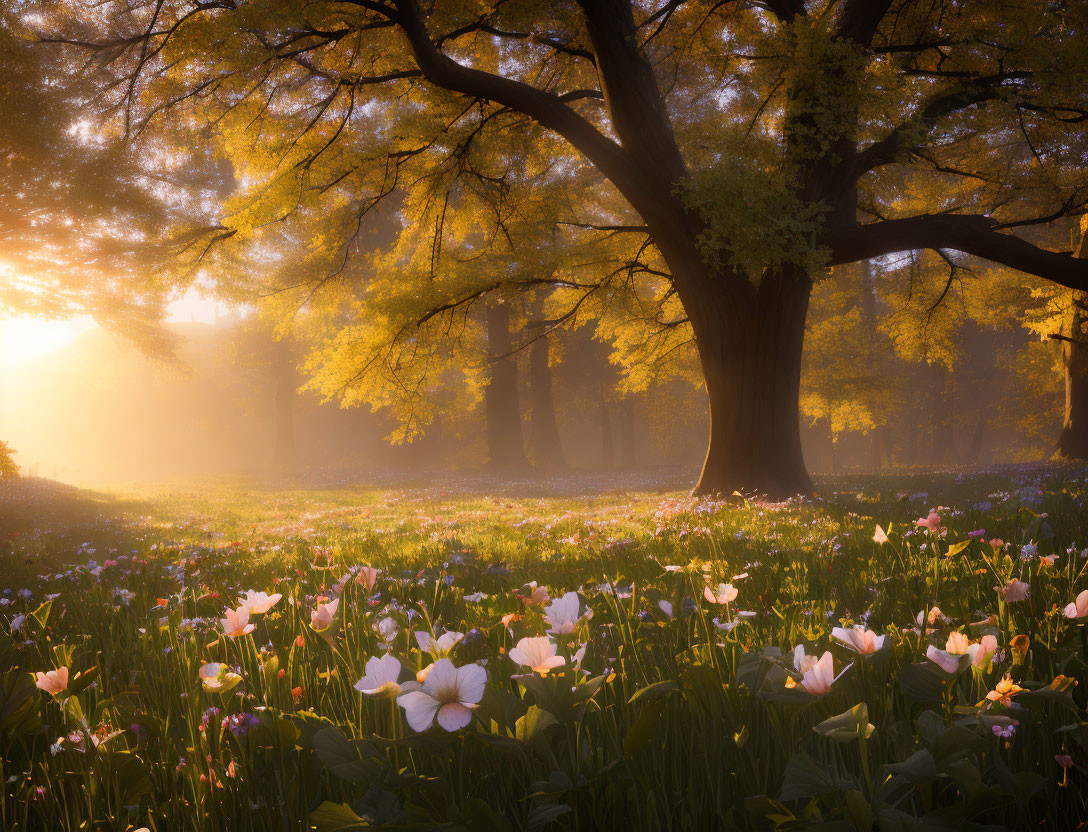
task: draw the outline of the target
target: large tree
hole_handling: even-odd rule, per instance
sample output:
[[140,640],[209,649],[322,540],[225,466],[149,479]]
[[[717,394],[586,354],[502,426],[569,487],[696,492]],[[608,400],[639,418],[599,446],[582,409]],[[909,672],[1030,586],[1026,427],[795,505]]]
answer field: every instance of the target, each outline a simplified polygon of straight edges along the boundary
[[[311,244],[300,253],[311,283],[322,286],[344,272],[366,214],[394,194],[407,191],[406,233],[431,235],[426,267],[403,272],[446,313],[492,292],[532,289],[553,278],[575,305],[617,279],[649,281],[653,301],[680,306],[680,316],[647,315],[647,325],[693,335],[710,404],[709,448],[697,490],[703,493],[750,489],[782,496],[809,488],[799,440],[798,393],[808,294],[826,267],[920,249],[958,251],[1078,289],[1088,289],[1088,262],[1034,245],[1016,230],[1084,211],[1085,153],[1077,125],[1088,119],[1088,6],[1063,2],[934,0],[739,0],[419,2],[415,0],[261,0],[161,0],[120,6],[116,17],[88,13],[91,0],[57,0],[47,28],[56,39],[93,45],[115,76],[110,90],[127,129],[152,125],[169,109],[190,108],[189,122],[217,125],[243,183],[230,216],[210,232],[209,243],[253,246],[268,223],[309,223]],[[537,190],[562,187],[568,238],[583,247],[604,236],[609,254],[576,273],[526,275],[506,223],[524,222]],[[500,258],[462,283],[463,293],[437,298],[431,284],[442,270],[447,238],[460,234],[463,267],[465,245]],[[616,236],[632,241],[616,266]]]

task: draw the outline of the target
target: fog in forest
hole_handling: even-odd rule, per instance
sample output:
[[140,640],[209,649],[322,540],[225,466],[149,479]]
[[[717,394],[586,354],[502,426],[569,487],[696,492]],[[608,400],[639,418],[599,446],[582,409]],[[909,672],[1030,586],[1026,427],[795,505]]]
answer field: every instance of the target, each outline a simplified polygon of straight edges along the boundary
[[[483,398],[471,410],[440,413],[415,441],[396,441],[397,420],[365,407],[343,407],[306,388],[305,345],[280,341],[240,315],[225,314],[213,323],[167,323],[176,348],[172,358],[156,358],[94,326],[58,349],[0,364],[0,428],[24,473],[97,487],[221,478],[231,481],[321,483],[381,481],[402,476],[427,481],[454,471],[523,480],[580,472],[643,472],[652,477],[691,478],[701,464],[707,429],[706,399],[698,385],[679,379],[625,396],[605,346],[579,333],[564,335],[560,350],[542,358],[531,345],[502,360]],[[1061,425],[1061,350],[1013,329],[985,330],[975,325],[960,335],[964,346],[953,372],[936,363],[898,361],[898,413],[873,413],[878,423],[853,430],[826,417],[801,416],[805,462],[817,473],[926,467],[969,467],[1044,459]],[[842,410],[860,394],[809,355],[803,384],[802,408],[837,388],[845,403],[831,417],[843,420]],[[826,322],[838,326],[833,307],[818,302],[808,326],[815,341]],[[543,383],[550,386],[551,414],[546,397],[533,413]],[[855,374],[862,363],[843,355]]]

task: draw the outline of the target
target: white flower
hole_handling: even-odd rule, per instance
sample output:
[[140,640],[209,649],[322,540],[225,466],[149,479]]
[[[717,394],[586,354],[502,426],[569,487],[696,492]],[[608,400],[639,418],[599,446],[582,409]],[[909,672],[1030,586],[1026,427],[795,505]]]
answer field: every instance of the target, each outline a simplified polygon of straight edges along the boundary
[[276,605],[280,600],[282,595],[278,593],[271,595],[261,591],[248,590],[240,600],[240,606],[247,607],[251,614],[261,614],[266,613]]
[[22,631],[25,623],[26,615],[24,614],[18,614],[10,621],[10,629],[13,634],[16,632]]
[[464,637],[462,633],[449,630],[437,639],[433,638],[431,634],[425,631],[415,631],[415,637],[421,651],[429,653],[437,658],[447,657],[453,649]]
[[551,603],[544,611],[545,618],[550,627],[547,632],[553,635],[559,635],[572,633],[581,619],[580,608],[580,598],[577,592],[571,591]]
[[939,649],[932,645],[929,645],[926,653],[927,658],[935,663],[948,673],[955,673],[959,668],[960,655],[950,653]]
[[510,650],[509,657],[518,664],[527,667],[536,672],[545,675],[552,669],[565,665],[567,659],[557,655],[557,648],[554,642],[546,637],[528,637],[521,639],[515,647]]
[[867,655],[877,652],[882,648],[885,637],[860,625],[850,628],[833,628],[831,636],[848,648],[861,655]]
[[416,731],[424,731],[432,726],[436,718],[441,727],[451,732],[467,726],[471,720],[471,710],[476,708],[484,693],[487,673],[478,664],[469,664],[457,669],[448,658],[440,658],[433,664],[420,689],[403,694],[397,698],[397,702],[404,710],[409,725]]
[[658,602],[658,606],[666,616],[670,619],[674,617],[674,608],[672,603],[666,600],[662,600]]
[[387,654],[380,657],[372,657],[367,660],[365,667],[365,675],[353,686],[356,690],[369,696],[387,696],[395,698],[400,695],[402,689],[398,682],[401,671],[401,663],[393,655]]
[[488,595],[482,592],[476,592],[474,593],[463,596],[464,601],[475,604],[487,599]]
[[228,665],[216,662],[203,664],[199,669],[198,675],[205,690],[213,692],[224,691],[229,691],[241,681],[241,677],[229,671]]
[[720,583],[716,590],[709,585],[704,588],[704,596],[708,602],[716,604],[728,604],[735,600],[738,594],[738,590],[730,583]]

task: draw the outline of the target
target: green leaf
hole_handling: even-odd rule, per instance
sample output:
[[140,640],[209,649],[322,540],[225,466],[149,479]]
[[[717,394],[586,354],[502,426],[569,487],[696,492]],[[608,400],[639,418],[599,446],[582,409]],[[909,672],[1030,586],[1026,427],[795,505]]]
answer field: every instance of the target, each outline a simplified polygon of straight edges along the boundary
[[40,717],[37,706],[36,687],[31,677],[21,671],[8,671],[0,684],[0,736],[13,738],[32,733],[40,726]]
[[817,762],[809,755],[803,752],[793,756],[786,765],[782,787],[778,797],[780,801],[816,798],[836,791],[844,791],[857,786],[853,779],[843,776],[828,766]]
[[960,658],[960,665],[956,673],[949,674],[934,662],[929,661],[908,665],[901,669],[897,678],[899,685],[907,697],[918,702],[937,703],[942,702],[945,690],[970,664],[969,656],[965,655]]
[[657,700],[680,688],[676,680],[664,680],[652,684],[637,691],[628,700],[629,705]]
[[519,741],[529,743],[537,741],[542,737],[547,728],[558,724],[558,720],[548,711],[534,705],[529,707],[525,715],[517,719],[515,726],[515,738]]
[[310,813],[309,820],[320,832],[342,832],[342,830],[354,830],[370,828],[371,824],[365,819],[356,814],[347,804],[337,804],[325,800],[317,809]]
[[918,786],[930,783],[937,779],[938,773],[935,759],[929,750],[921,749],[913,754],[904,761],[887,765],[887,769],[906,778],[914,785]]
[[836,716],[831,717],[815,726],[813,730],[831,740],[841,743],[846,743],[856,740],[863,735],[867,739],[876,728],[868,721],[868,713],[867,704],[863,702]]
[[563,804],[539,804],[530,811],[524,828],[525,832],[535,832],[545,827],[560,817],[572,811],[570,806]]
[[69,696],[74,696],[84,691],[95,679],[98,675],[99,669],[97,665],[75,675],[69,682],[67,692]]
[[349,741],[338,728],[329,726],[315,733],[311,745],[324,766],[336,776],[353,783],[367,783],[378,773],[376,764],[366,758],[376,757],[376,751],[370,744],[363,741]]
[[947,557],[952,557],[960,553],[970,545],[972,539],[961,541],[950,545],[945,553]]
[[664,703],[660,701],[653,701],[646,706],[631,727],[624,739],[624,756],[629,759],[634,757],[644,750],[658,735],[658,728]]
[[477,798],[468,798],[464,803],[464,810],[470,822],[470,829],[474,832],[508,832],[511,828],[509,822],[495,811],[485,802]]
[[851,819],[855,828],[864,832],[870,832],[877,820],[876,814],[862,793],[856,789],[850,789],[844,795],[844,801],[847,812]]

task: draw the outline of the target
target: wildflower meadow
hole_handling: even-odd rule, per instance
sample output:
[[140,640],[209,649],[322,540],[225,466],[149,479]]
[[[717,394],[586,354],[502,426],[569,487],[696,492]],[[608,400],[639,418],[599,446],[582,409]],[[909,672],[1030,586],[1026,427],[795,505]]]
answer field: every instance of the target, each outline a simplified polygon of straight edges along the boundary
[[[1085,696],[1088,595],[1087,476],[1078,469],[1013,469],[975,474],[824,479],[817,498],[774,503],[745,499],[697,500],[671,492],[528,497],[451,488],[246,491],[220,487],[105,498],[75,526],[47,510],[1,536],[0,828],[7,830],[426,830],[722,829],[925,830],[1074,829],[1088,819]],[[33,484],[23,483],[22,508],[37,505]]]

